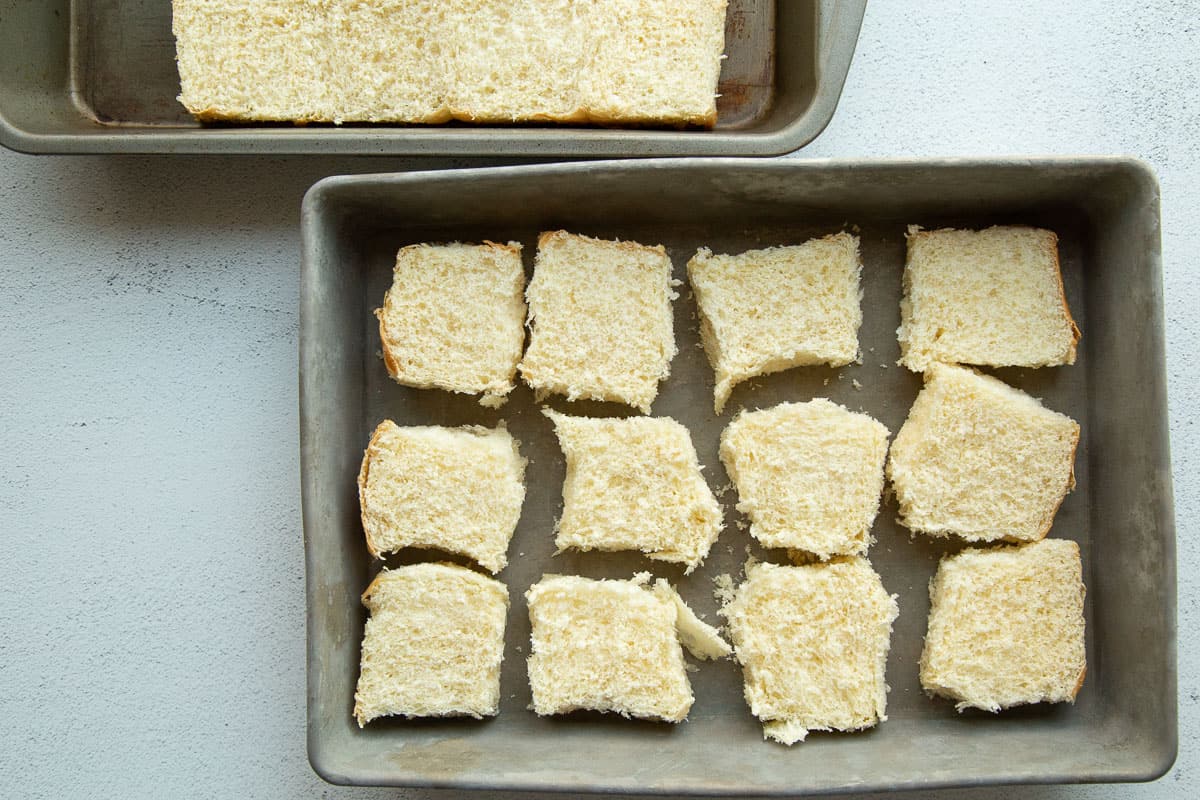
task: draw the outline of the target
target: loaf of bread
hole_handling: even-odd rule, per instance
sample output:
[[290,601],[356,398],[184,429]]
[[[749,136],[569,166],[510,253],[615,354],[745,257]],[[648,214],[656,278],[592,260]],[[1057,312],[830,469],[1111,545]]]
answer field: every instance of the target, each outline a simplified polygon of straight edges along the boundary
[[534,272],[528,287],[530,342],[519,368],[526,383],[541,397],[549,393],[565,395],[568,400],[587,399],[626,403],[648,414],[660,381],[666,378],[676,350],[671,304],[677,295],[673,289],[671,261],[662,246],[648,247],[633,242],[609,241],[557,231],[540,234]]
[[453,119],[477,122],[552,121],[713,125],[716,118],[716,91],[724,45],[726,0],[453,0],[172,0],[182,104],[200,120],[441,123]]
[[453,716],[485,717],[498,713],[503,642],[509,598],[503,583],[451,564],[425,563],[380,572],[361,597],[371,615],[366,623],[361,654],[361,669],[355,696],[354,714],[360,727],[375,718],[388,715],[412,717]]
[[694,701],[682,654],[681,641],[697,658],[720,658],[731,651],[715,630],[698,619],[664,580],[651,583],[649,573],[641,573],[632,580],[593,580],[575,576],[546,575],[526,592],[532,629],[532,651],[527,663],[534,710],[539,715],[563,714],[578,710],[613,712],[629,717],[679,722],[685,719]]
[[1044,702],[1074,702],[1086,674],[1084,591],[1079,546],[1069,540],[1047,539],[1034,543],[985,549],[971,548],[943,557],[929,588],[931,603],[926,639],[920,665],[920,681],[927,692],[955,700],[957,709],[972,707],[994,712],[1016,705]]
[[887,718],[885,672],[893,622],[899,613],[894,596],[889,596],[869,562],[860,557],[799,566],[780,566],[763,562],[748,567],[746,578],[722,612],[728,620],[736,656],[743,669],[746,699],[753,714],[763,723],[764,736],[788,745],[804,740],[810,731],[851,731],[870,727]]
[[862,321],[860,278],[859,238],[844,232],[798,245],[755,250],[736,255],[714,255],[707,249],[700,249],[688,264],[688,276],[699,306],[701,340],[716,374],[714,409],[719,415],[735,385],[755,376],[806,365],[845,365],[855,360],[859,353],[858,332]]
[[519,243],[498,244],[487,242],[481,245],[456,244],[442,245],[421,244],[404,247],[397,254],[392,283],[377,314],[384,360],[390,376],[402,385],[481,395],[482,405],[500,406],[512,388],[524,341],[524,274]]
[[950,230],[924,231],[912,225],[907,234],[908,252],[903,280],[904,290],[898,334],[902,364],[915,371],[923,371],[934,361],[977,365],[1038,367],[1074,363],[1080,333],[1067,307],[1060,270],[1056,235],[1051,231],[1027,227],[997,226],[980,231]]
[[387,419],[376,428],[365,452],[358,480],[362,522],[368,548],[375,557],[404,548],[432,548],[469,557],[495,574],[507,564],[507,548],[520,516],[525,493],[524,477],[525,459],[519,454],[518,443],[504,428],[415,426],[402,427]]
[[870,530],[877,513],[882,490],[889,432],[883,425],[866,414],[854,413],[823,398],[804,403],[784,403],[769,409],[740,413],[722,434],[720,452],[723,463],[738,492],[737,509],[749,517],[751,534],[766,547],[792,549],[826,559],[835,555],[864,555],[871,541]]
[[671,418],[589,418],[570,416],[548,410],[542,412],[553,421],[566,461],[566,475],[563,487],[563,513],[557,527],[556,544],[559,550],[569,549],[611,551],[638,550],[655,559],[686,564],[689,572],[703,561],[721,530],[723,512],[704,479],[689,431]]
[[899,504],[900,522],[913,530],[936,536],[955,535],[969,541],[1032,541],[1046,536],[1062,500],[1074,485],[1073,464],[1081,428],[1073,419],[1044,407],[1038,400],[990,376],[981,375],[968,368],[933,363],[925,372],[925,382],[892,446],[887,468]]

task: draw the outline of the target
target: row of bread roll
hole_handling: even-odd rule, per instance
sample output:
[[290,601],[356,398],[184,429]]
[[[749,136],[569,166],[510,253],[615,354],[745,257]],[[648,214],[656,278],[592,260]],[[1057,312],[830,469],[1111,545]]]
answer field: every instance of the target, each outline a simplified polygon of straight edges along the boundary
[[[671,261],[663,247],[596,239],[556,230],[539,236],[533,278],[525,288],[520,243],[413,245],[399,250],[392,285],[377,313],[384,357],[391,377],[404,385],[480,394],[485,405],[499,405],[514,386],[517,371],[540,398],[548,394],[629,404],[647,414],[676,352],[671,307],[675,294]],[[1034,367],[1074,363],[1079,332],[1065,303],[1054,232],[1024,227],[994,227],[982,231],[926,230],[909,228],[900,329],[901,364],[922,372],[935,363]],[[716,375],[714,408],[720,414],[734,386],[756,376],[804,365],[846,366],[859,356],[861,258],[858,237],[843,232],[797,245],[754,250],[738,255],[715,255],[703,247],[689,261],[686,270],[700,310],[700,335]],[[530,332],[529,349],[524,349],[526,323]]]

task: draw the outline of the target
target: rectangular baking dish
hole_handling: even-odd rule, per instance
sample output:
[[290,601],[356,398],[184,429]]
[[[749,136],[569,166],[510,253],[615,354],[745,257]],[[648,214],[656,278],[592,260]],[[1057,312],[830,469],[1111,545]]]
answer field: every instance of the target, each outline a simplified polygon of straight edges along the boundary
[[576,126],[385,126],[199,125],[178,102],[179,81],[174,58],[170,0],[0,0],[0,144],[29,153],[118,153],[333,154],[561,157],[724,155],[761,156],[789,152],[813,140],[831,120],[850,65],[865,8],[865,0],[729,0],[725,53],[719,90],[719,122],[714,130],[611,129]]
[[[1100,158],[1020,161],[810,162],[701,159],[590,163],[329,178],[312,187],[304,202],[300,342],[301,457],[308,602],[308,747],[313,768],[332,783],[503,789],[759,795],[1010,783],[1140,781],[1163,775],[1176,754],[1175,541],[1165,393],[1158,187],[1152,174],[1138,161]],[[764,740],[743,699],[739,669],[732,662],[705,663],[691,676],[697,700],[688,721],[677,727],[593,714],[547,719],[532,714],[525,672],[529,626],[523,592],[546,571],[618,578],[646,569],[672,580],[697,611],[715,620],[714,575],[740,572],[747,554],[778,561],[738,526],[734,491],[719,490],[727,525],[705,565],[692,574],[632,554],[552,553],[564,465],[549,422],[522,385],[500,411],[483,409],[471,397],[399,387],[385,375],[373,310],[381,302],[398,246],[425,241],[521,240],[530,269],[537,232],[555,228],[666,245],[681,279],[686,261],[700,245],[728,253],[848,229],[861,235],[863,263],[862,365],[793,369],[738,386],[721,418],[712,415],[712,373],[699,347],[694,301],[684,283],[674,307],[679,354],[652,410],[687,425],[713,488],[729,483],[717,455],[719,433],[738,409],[822,396],[879,418],[895,434],[920,386],[920,378],[895,364],[906,225],[979,227],[1019,221],[1058,232],[1066,293],[1083,333],[1077,365],[996,373],[1082,423],[1075,491],[1066,498],[1050,534],[1080,543],[1087,587],[1088,677],[1075,705],[1025,707],[998,714],[955,712],[950,701],[928,699],[919,686],[917,667],[928,610],[927,585],[940,555],[955,546],[914,537],[896,524],[895,499],[884,497],[869,555],[900,607],[888,667],[889,721],[860,734],[817,734],[789,749]],[[357,598],[375,572],[359,524],[355,477],[371,429],[386,416],[402,424],[508,424],[528,460],[528,495],[502,578],[511,594],[499,717],[482,720],[378,721],[360,731],[351,715],[365,613]],[[552,407],[587,414],[633,414],[620,406],[550,399]]]

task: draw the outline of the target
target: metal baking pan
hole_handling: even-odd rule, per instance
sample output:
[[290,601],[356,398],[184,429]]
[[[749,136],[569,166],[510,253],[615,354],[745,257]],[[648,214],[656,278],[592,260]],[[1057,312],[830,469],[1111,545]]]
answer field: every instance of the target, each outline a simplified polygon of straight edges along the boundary
[[[1063,159],[1027,161],[815,162],[689,159],[589,163],[329,178],[312,187],[304,202],[300,337],[301,457],[308,610],[308,745],[311,764],[334,783],[555,790],[758,795],[1013,783],[1152,780],[1167,771],[1176,754],[1175,541],[1167,431],[1157,183],[1142,163],[1120,159]],[[523,592],[546,571],[621,578],[646,569],[672,580],[697,611],[715,620],[714,575],[740,572],[747,553],[777,561],[738,527],[732,490],[721,494],[727,525],[705,565],[692,574],[632,554],[552,553],[565,467],[548,421],[524,386],[499,410],[482,409],[471,397],[399,387],[386,376],[373,310],[381,301],[399,246],[423,241],[521,240],[530,265],[538,231],[553,228],[666,245],[681,279],[686,261],[701,244],[727,253],[849,229],[861,235],[864,270],[862,365],[793,369],[738,386],[721,418],[712,415],[712,373],[699,347],[694,301],[684,285],[674,307],[679,353],[652,409],[687,425],[713,488],[729,483],[717,455],[719,434],[737,410],[821,396],[873,415],[895,433],[920,387],[920,377],[895,365],[906,224],[972,226],[1020,222],[1058,232],[1067,298],[1083,332],[1077,365],[1042,370],[1004,369],[996,373],[1082,423],[1075,491],[1065,499],[1050,535],[1080,543],[1087,587],[1088,675],[1076,705],[1030,706],[1001,713],[955,712],[951,702],[927,697],[919,687],[917,666],[928,610],[927,585],[940,555],[955,546],[915,536],[897,525],[895,501],[885,497],[869,555],[901,607],[888,664],[889,720],[859,734],[816,734],[790,749],[764,740],[742,697],[741,673],[733,662],[705,663],[691,676],[697,700],[688,721],[676,727],[595,714],[543,719],[530,712],[525,667],[530,632]],[[357,599],[377,568],[367,554],[358,517],[355,477],[370,431],[384,417],[405,424],[507,423],[529,460],[527,499],[502,577],[511,593],[499,717],[489,720],[379,720],[360,731],[351,715],[365,612]],[[555,408],[589,414],[633,414],[613,404],[549,399]]]
[[29,153],[117,153],[340,154],[554,157],[729,155],[758,156],[787,153],[812,141],[831,120],[848,71],[865,9],[866,0],[730,0],[727,16],[726,55],[719,86],[719,122],[714,130],[611,129],[574,126],[383,126],[199,125],[177,101],[179,86],[169,0],[48,0],[36,3],[0,0],[0,144]]

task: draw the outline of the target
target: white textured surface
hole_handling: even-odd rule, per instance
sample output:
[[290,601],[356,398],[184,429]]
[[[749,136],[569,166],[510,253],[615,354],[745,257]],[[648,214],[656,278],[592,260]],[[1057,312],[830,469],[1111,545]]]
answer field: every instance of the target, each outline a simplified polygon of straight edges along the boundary
[[[228,796],[447,797],[447,793],[357,791],[325,786],[310,770],[305,757],[303,569],[299,502],[296,375],[299,204],[303,191],[322,174],[443,166],[444,162],[382,160],[29,157],[0,151],[0,389],[0,797]],[[921,4],[879,1],[870,7],[843,101],[827,132],[798,157],[839,157],[1118,153],[1140,155],[1154,166],[1161,180],[1171,422],[1179,540],[1180,757],[1170,775],[1150,785],[1032,788],[1021,795],[1043,798],[1173,797],[1200,793],[1200,644],[1195,633],[1200,558],[1196,428],[1199,291],[1193,262],[1200,247],[1200,26],[1193,3],[1160,1],[1136,10],[1096,2]],[[1002,798],[1007,790],[931,793],[938,798]]]

